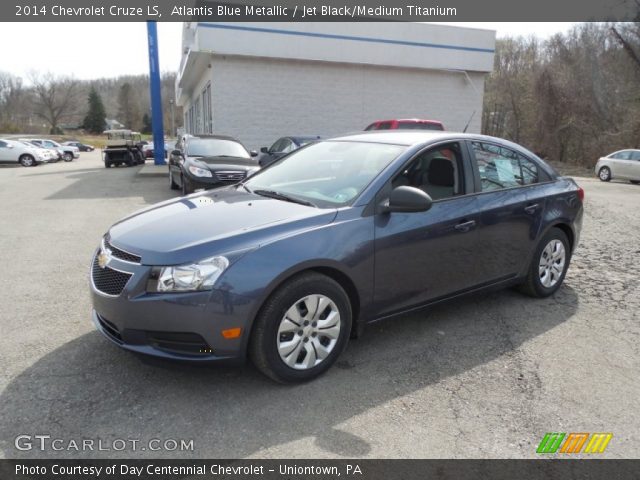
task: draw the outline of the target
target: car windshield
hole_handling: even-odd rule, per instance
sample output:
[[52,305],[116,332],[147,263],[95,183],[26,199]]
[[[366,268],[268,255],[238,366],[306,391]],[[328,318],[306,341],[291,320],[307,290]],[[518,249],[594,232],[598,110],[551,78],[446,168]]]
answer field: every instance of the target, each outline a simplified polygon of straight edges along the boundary
[[441,125],[433,123],[425,122],[412,122],[402,121],[397,124],[399,129],[424,130],[429,130],[442,131],[443,129]]
[[333,208],[350,204],[379,173],[407,148],[403,146],[372,143],[336,141],[326,141],[311,145],[295,152],[255,175],[243,185],[255,193],[267,192],[305,201],[323,208]]
[[187,152],[187,156],[196,157],[218,156],[244,158],[250,158],[250,155],[244,147],[239,143],[231,140],[208,138],[193,138],[188,141]]

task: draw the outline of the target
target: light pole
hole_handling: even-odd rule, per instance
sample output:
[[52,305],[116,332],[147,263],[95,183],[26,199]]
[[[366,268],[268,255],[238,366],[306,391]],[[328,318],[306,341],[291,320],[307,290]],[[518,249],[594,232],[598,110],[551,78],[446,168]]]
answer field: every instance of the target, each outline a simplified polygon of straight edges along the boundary
[[170,134],[172,138],[175,134],[175,125],[174,106],[174,101],[173,99],[169,99],[170,110],[171,118],[171,130]]

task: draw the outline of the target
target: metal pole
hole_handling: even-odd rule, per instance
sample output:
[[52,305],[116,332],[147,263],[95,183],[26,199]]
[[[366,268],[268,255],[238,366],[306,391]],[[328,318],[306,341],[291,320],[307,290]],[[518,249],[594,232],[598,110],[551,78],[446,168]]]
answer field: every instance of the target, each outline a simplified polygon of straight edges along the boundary
[[147,25],[149,56],[149,70],[150,92],[152,119],[152,129],[154,145],[154,165],[165,165],[164,154],[165,149],[163,120],[162,111],[161,86],[159,65],[158,52],[158,48],[157,25],[155,21],[148,21]]
[[171,129],[170,136],[172,137],[176,135],[175,130],[175,125],[174,106],[174,101],[175,100],[171,99],[169,100],[171,112]]

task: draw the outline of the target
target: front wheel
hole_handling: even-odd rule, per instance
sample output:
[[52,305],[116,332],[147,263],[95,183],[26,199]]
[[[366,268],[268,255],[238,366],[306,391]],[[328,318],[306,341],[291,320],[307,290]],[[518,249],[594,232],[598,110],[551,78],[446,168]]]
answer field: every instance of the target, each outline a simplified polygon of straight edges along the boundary
[[598,175],[599,179],[604,182],[607,182],[611,180],[611,171],[607,166],[603,167],[599,170]]
[[34,157],[30,155],[22,155],[19,159],[19,163],[24,167],[28,167],[35,166],[36,163]]
[[557,228],[552,228],[541,240],[536,250],[529,269],[526,280],[520,287],[521,291],[526,294],[535,297],[546,297],[551,295],[559,289],[563,281],[570,262],[571,253],[569,241],[565,233],[561,230]]
[[308,381],[320,375],[330,368],[344,349],[350,335],[352,320],[352,308],[348,297],[343,288],[331,278],[317,273],[305,273],[286,282],[267,300],[256,319],[249,343],[249,355],[252,361],[261,372],[278,382],[289,383]]
[[633,185],[637,185],[640,184],[640,181],[636,180],[630,180],[630,183],[635,184]]
[[169,185],[171,190],[178,190],[179,188],[179,187],[175,182],[173,178],[173,173],[170,169],[169,171]]
[[63,155],[63,160],[66,162],[71,162],[73,159],[73,154],[69,152],[65,152]]

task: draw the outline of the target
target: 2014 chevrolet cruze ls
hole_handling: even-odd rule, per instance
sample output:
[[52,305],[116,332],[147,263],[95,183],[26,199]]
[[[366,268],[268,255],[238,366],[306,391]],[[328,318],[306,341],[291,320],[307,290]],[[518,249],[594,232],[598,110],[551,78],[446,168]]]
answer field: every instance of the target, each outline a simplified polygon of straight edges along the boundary
[[239,184],[167,201],[132,215],[110,227],[94,257],[91,272],[93,321],[105,336],[125,349],[168,358],[207,361],[250,358],[262,372],[280,382],[306,381],[327,370],[344,349],[350,336],[360,331],[364,324],[482,289],[519,285],[525,293],[542,298],[554,293],[562,283],[581,230],[583,190],[571,179],[562,177],[532,153],[513,143],[485,136],[452,133],[395,131],[358,134],[322,141],[300,149]]

